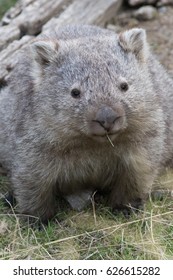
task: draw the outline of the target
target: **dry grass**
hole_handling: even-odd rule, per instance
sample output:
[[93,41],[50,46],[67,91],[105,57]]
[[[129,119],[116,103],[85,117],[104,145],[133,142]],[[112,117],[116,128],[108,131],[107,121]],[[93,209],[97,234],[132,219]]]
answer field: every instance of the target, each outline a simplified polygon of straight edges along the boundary
[[[16,215],[13,209],[9,210],[2,202],[0,206],[1,211],[0,218],[0,259],[136,259],[173,259],[173,200],[169,191],[168,195],[164,194],[162,200],[157,200],[153,201],[150,199],[146,205],[145,210],[137,214],[133,213],[129,220],[120,214],[116,216],[111,213],[110,209],[100,205],[93,204],[84,211],[80,213],[73,211],[69,208],[58,213],[55,221],[51,221],[47,226],[39,230],[38,225],[31,227],[21,219],[19,215]],[[173,180],[172,174],[165,175],[159,183],[162,188],[171,187]]]

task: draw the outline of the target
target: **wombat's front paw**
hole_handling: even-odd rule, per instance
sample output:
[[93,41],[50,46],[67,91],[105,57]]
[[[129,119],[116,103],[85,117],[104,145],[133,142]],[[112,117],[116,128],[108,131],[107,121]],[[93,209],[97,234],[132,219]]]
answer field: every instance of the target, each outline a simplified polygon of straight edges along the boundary
[[8,192],[5,196],[5,202],[4,200],[5,205],[10,206],[8,207],[13,206],[14,206],[16,202],[14,197],[12,193],[10,192]]
[[137,199],[128,205],[117,205],[113,207],[113,213],[116,215],[120,213],[121,211],[127,219],[128,218],[129,218],[131,214],[135,212],[135,213],[141,211],[139,210],[143,210],[143,200],[139,198]]
[[27,222],[28,226],[39,231],[42,231],[48,226],[49,220],[41,220],[41,219],[37,217],[33,218],[35,217],[28,217],[28,219],[25,219],[25,222]]

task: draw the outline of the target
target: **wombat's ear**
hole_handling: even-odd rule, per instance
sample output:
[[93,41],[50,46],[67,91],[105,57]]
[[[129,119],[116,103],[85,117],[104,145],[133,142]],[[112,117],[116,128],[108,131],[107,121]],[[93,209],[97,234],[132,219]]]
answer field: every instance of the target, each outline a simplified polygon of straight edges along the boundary
[[144,29],[139,28],[135,28],[127,31],[123,32],[119,34],[119,43],[120,45],[125,51],[134,53],[136,56],[139,61],[144,62],[147,60],[149,51],[149,47],[146,38],[146,33]]
[[49,64],[50,62],[54,60],[57,54],[59,46],[58,47],[58,43],[50,40],[38,40],[40,41],[35,41],[31,46],[35,61],[42,65],[41,66]]

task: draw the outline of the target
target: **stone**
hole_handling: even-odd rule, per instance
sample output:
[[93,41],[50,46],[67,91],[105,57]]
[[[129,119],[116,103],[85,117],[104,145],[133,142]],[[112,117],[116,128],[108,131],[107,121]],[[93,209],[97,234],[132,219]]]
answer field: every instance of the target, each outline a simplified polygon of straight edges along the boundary
[[111,24],[109,24],[105,27],[108,29],[112,31],[117,33],[121,31],[121,27],[117,25]]
[[152,5],[157,3],[156,2],[159,0],[128,0],[128,4],[133,7],[136,6],[150,4]]
[[145,6],[144,6],[140,8],[133,13],[133,16],[137,19],[141,21],[146,20],[154,20],[152,19],[156,18],[157,14],[158,14],[157,9],[149,5]]
[[159,0],[157,4],[158,8],[159,7],[166,5],[173,5],[173,0]]

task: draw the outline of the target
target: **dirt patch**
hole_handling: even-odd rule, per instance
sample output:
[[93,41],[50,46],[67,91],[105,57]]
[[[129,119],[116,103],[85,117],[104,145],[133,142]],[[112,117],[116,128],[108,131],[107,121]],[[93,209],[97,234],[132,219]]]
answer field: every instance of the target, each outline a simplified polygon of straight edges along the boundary
[[150,21],[139,21],[133,18],[132,16],[133,10],[125,10],[127,11],[121,13],[115,20],[115,25],[120,26],[120,30],[123,30],[134,27],[140,27],[145,28],[147,32],[148,40],[151,46],[153,51],[158,57],[160,61],[170,72],[173,77],[173,7],[169,6],[160,9],[156,18]]

